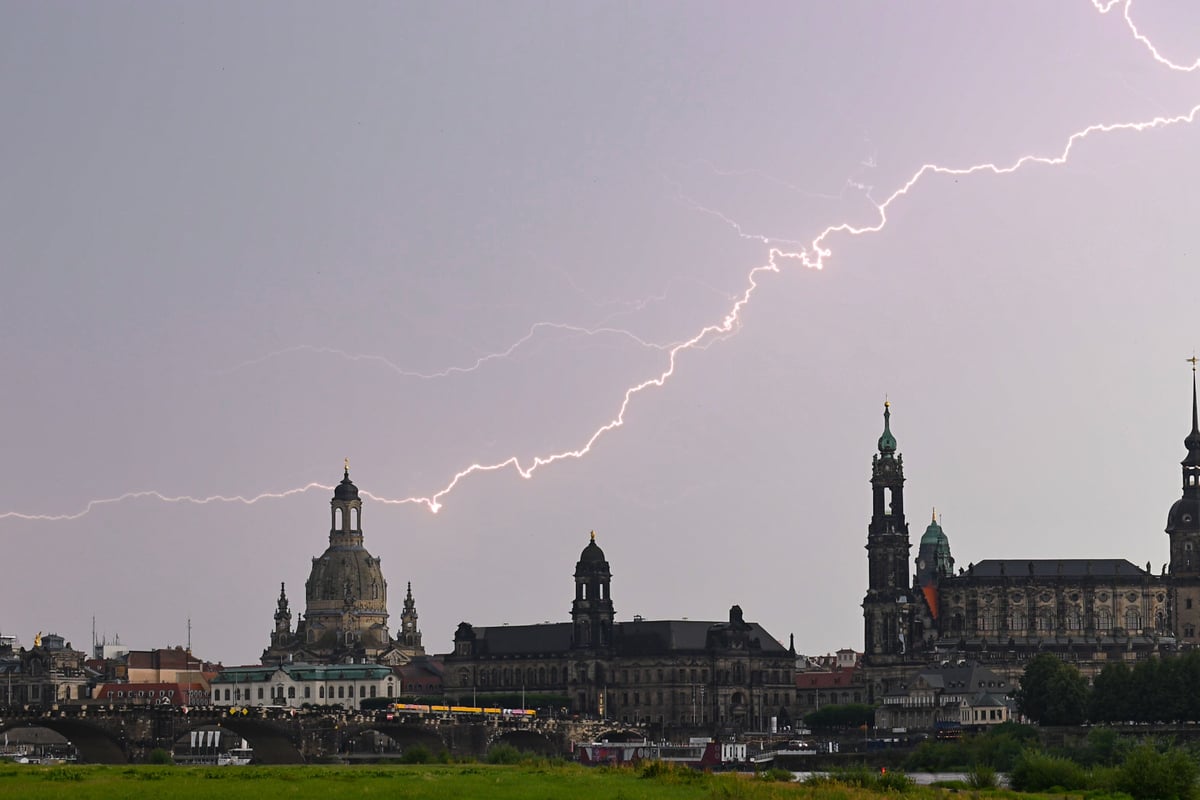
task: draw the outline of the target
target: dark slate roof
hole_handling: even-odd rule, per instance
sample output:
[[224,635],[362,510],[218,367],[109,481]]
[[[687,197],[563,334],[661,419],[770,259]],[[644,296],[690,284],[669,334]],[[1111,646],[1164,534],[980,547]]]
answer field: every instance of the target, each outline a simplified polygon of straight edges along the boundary
[[1148,574],[1145,569],[1137,566],[1125,559],[1034,559],[988,559],[974,564],[967,574],[977,577],[1002,577],[1001,568],[1003,564],[1005,577],[1016,578],[1031,576],[1041,578],[1061,576],[1074,578],[1087,576],[1120,577],[1144,576]]
[[[643,620],[619,623],[615,626],[617,630],[614,638],[618,654],[624,656],[661,654],[684,651],[704,651],[709,630],[725,623],[706,621],[676,620]],[[749,637],[758,639],[763,653],[783,653],[787,650],[757,623],[750,623]]]
[[895,696],[907,696],[918,680],[922,680],[930,687],[944,693],[977,695],[982,692],[996,691],[1001,692],[1015,687],[1008,686],[1004,677],[977,663],[967,663],[927,667],[910,676],[901,684],[894,685],[888,694]]
[[[643,620],[614,623],[614,643],[617,654],[621,656],[646,656],[688,651],[704,651],[706,644],[708,631],[721,623],[709,621],[669,620]],[[491,656],[563,653],[570,650],[573,630],[572,622],[474,628],[477,653]],[[749,637],[758,639],[763,653],[782,654],[788,650],[757,623],[750,623]]]
[[490,627],[475,627],[476,645],[478,653],[494,656],[503,655],[526,655],[555,653],[569,651],[571,644],[572,622]]

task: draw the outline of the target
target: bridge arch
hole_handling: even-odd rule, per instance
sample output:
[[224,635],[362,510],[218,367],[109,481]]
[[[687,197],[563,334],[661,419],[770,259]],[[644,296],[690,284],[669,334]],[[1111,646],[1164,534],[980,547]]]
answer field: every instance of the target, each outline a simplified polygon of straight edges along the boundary
[[298,735],[286,724],[256,717],[231,715],[227,717],[214,717],[189,719],[185,722],[176,722],[173,744],[177,749],[182,741],[190,743],[191,731],[226,730],[247,741],[254,752],[253,758],[255,763],[268,764],[303,764],[305,760],[298,746]]
[[425,747],[432,755],[439,755],[449,749],[445,740],[435,727],[415,724],[391,724],[380,722],[347,727],[343,739],[339,744],[339,750],[352,755],[368,755],[373,744],[378,755],[402,756],[413,747]]
[[42,728],[53,731],[65,737],[77,749],[79,760],[84,763],[111,764],[129,763],[129,759],[124,746],[123,737],[116,735],[104,725],[80,719],[62,718],[40,718],[33,720],[16,720],[0,723],[0,733],[23,728]]

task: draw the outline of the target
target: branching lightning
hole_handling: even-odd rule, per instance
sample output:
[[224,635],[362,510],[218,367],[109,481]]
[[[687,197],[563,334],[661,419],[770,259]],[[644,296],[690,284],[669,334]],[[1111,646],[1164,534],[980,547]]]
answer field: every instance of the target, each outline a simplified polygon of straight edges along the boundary
[[1200,68],[1200,56],[1189,65],[1179,64],[1162,55],[1148,37],[1141,33],[1132,18],[1131,12],[1133,0],[1103,0],[1092,0],[1093,6],[1102,14],[1106,14],[1120,4],[1123,9],[1123,17],[1134,38],[1146,48],[1156,62],[1174,71],[1185,72],[1193,72]]
[[[544,322],[533,325],[527,334],[505,350],[483,356],[469,366],[453,367],[432,374],[404,370],[381,356],[357,356],[333,349],[303,346],[281,351],[242,365],[247,366],[273,356],[302,349],[332,353],[354,360],[378,360],[406,377],[434,378],[473,371],[487,362],[510,355],[545,326],[587,335],[609,334],[625,336],[642,346],[664,351],[668,361],[659,373],[625,389],[613,417],[592,431],[578,447],[537,456],[525,462],[515,455],[492,463],[474,463],[458,471],[444,486],[432,494],[395,499],[362,493],[378,502],[391,505],[420,504],[435,513],[442,508],[443,500],[471,475],[511,469],[528,480],[541,468],[563,460],[583,458],[604,435],[623,426],[634,398],[649,389],[663,387],[674,374],[684,352],[702,349],[739,331],[743,314],[760,285],[764,273],[779,273],[782,262],[793,261],[809,269],[822,270],[833,252],[828,242],[834,235],[860,236],[880,232],[887,226],[890,207],[931,176],[1009,175],[1032,165],[1057,166],[1067,163],[1077,145],[1090,136],[1124,132],[1140,132],[1194,122],[1200,110],[1200,103],[1181,115],[1155,117],[1143,121],[1092,124],[1069,135],[1056,155],[1025,155],[1008,164],[984,163],[957,168],[926,162],[881,202],[875,202],[876,220],[866,224],[844,222],[827,227],[800,248],[791,252],[771,245],[768,237],[745,233],[734,220],[693,203],[698,210],[717,216],[735,229],[740,237],[760,241],[768,248],[765,262],[749,270],[745,287],[721,320],[703,327],[688,339],[664,346],[646,342],[626,331],[609,328],[588,328]],[[331,486],[311,482],[302,487],[250,497],[213,495],[208,497],[168,496],[156,491],[130,492],[116,497],[90,501],[81,511],[71,514],[48,515],[0,512],[0,519],[63,521],[80,519],[97,507],[140,498],[151,498],[168,503],[233,503],[252,504],[264,499],[279,499],[316,489],[332,490]],[[1091,0],[1096,10],[1103,15],[1122,4],[1124,18],[1134,38],[1148,49],[1155,61],[1174,71],[1191,72],[1200,69],[1200,59],[1187,66],[1166,59],[1132,21],[1132,0]]]
[[358,354],[331,347],[310,345],[297,345],[272,352],[236,365],[226,372],[232,373],[290,353],[305,352],[337,356],[353,362],[370,362],[380,364],[404,378],[437,379],[474,372],[489,362],[510,357],[520,348],[529,342],[542,330],[556,330],[586,336],[610,335],[629,339],[642,348],[664,351],[672,347],[674,343],[662,344],[647,341],[627,330],[609,327],[590,328],[571,324],[548,322],[537,322],[532,325],[526,334],[519,338],[505,349],[480,356],[471,364],[464,366],[453,366],[434,372],[422,372],[403,368],[384,356],[368,354]]

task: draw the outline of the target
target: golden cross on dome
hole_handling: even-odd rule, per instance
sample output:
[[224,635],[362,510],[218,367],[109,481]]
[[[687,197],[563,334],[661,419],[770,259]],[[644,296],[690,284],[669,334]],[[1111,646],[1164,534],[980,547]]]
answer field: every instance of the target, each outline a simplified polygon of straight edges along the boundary
[[347,474],[348,472],[348,458],[347,456],[344,460],[344,469]]
[[1191,363],[1194,374],[1197,368],[1197,362],[1200,361],[1195,354],[1190,358],[1185,360],[1190,363]]

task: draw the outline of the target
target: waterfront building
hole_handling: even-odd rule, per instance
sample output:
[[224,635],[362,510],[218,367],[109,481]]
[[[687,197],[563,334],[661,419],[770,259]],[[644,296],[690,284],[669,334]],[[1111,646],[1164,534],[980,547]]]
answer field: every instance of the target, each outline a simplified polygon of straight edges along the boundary
[[948,537],[935,514],[921,538],[915,560],[910,562],[911,547],[904,503],[905,468],[890,426],[890,405],[885,402],[884,429],[871,465],[872,511],[867,535],[868,587],[862,604],[864,619],[864,669],[874,697],[879,700],[902,683],[910,682],[916,667],[934,663],[981,662],[1015,681],[1030,657],[1050,651],[1092,676],[1112,661],[1130,661],[1198,645],[1200,624],[1200,434],[1195,377],[1193,373],[1192,425],[1184,441],[1186,453],[1182,466],[1182,494],[1169,511],[1166,526],[1171,558],[1157,573],[1148,561],[1144,568],[1127,559],[1084,556],[1058,558],[986,559],[956,567]]
[[216,706],[245,708],[250,707],[275,707],[298,708],[306,706],[337,707],[359,709],[364,700],[378,698],[398,698],[400,691],[400,681],[390,667],[370,664],[293,664],[227,667],[211,683],[211,703]]
[[795,710],[795,650],[784,647],[759,624],[745,621],[740,606],[731,607],[728,621],[648,620],[636,615],[631,621],[617,622],[611,588],[611,568],[593,533],[575,567],[571,620],[567,622],[479,627],[463,621],[455,632],[453,653],[444,656],[444,688],[451,701],[468,703],[481,695],[530,693],[553,696],[571,713],[630,723],[646,723],[665,729],[690,727],[729,730],[767,730],[773,717],[777,724],[787,724]]

